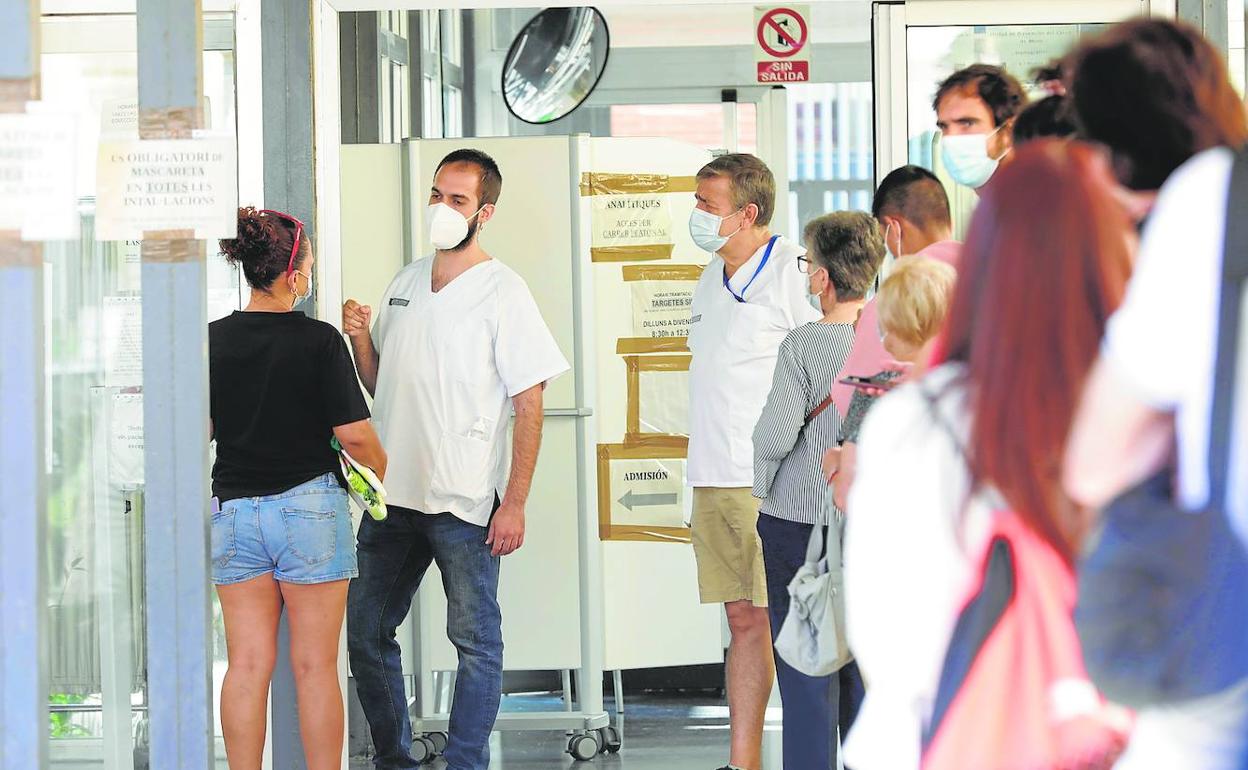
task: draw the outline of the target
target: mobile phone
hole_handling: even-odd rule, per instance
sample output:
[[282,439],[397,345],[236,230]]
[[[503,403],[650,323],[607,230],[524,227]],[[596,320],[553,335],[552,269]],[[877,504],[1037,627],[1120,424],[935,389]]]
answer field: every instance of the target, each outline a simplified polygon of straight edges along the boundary
[[895,380],[883,378],[879,376],[870,378],[855,376],[847,376],[839,381],[842,384],[859,389],[866,389],[891,390],[896,383]]

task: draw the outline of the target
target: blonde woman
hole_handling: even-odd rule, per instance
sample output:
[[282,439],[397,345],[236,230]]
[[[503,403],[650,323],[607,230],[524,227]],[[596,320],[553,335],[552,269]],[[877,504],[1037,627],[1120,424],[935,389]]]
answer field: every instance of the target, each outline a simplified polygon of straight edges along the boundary
[[[877,301],[880,333],[885,350],[896,361],[910,366],[911,376],[915,376],[931,356],[947,313],[957,275],[953,267],[934,258],[915,256],[900,260],[881,288]],[[834,486],[834,499],[840,510],[847,510],[847,497],[855,472],[857,436],[864,417],[878,397],[859,390],[853,396],[848,413],[841,426],[839,459],[834,453],[824,468]],[[887,371],[876,376],[876,380],[888,381],[899,377],[899,372]]]

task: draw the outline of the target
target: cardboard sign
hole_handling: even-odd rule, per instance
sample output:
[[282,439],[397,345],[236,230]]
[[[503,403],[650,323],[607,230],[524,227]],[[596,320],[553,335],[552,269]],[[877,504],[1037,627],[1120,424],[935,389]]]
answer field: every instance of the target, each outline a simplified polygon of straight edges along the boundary
[[633,540],[676,543],[689,542],[688,520],[691,507],[690,497],[684,484],[687,440],[681,437],[644,437],[622,444],[599,444],[598,449],[598,484],[600,537],[604,540]]
[[810,46],[809,7],[805,5],[790,5],[775,7],[755,7],[755,48],[758,82],[772,84],[806,82],[810,81]]

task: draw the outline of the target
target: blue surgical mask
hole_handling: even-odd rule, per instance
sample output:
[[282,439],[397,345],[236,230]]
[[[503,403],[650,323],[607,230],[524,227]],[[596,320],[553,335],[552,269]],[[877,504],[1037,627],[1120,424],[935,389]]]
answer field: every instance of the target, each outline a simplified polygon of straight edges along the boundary
[[953,136],[941,135],[941,155],[944,166],[954,181],[960,185],[977,189],[987,183],[999,166],[1000,158],[990,158],[987,145],[990,138],[1000,130],[1003,126],[987,134],[969,134]]
[[741,212],[741,209],[725,217],[720,217],[695,207],[690,217],[689,224],[689,230],[691,238],[698,247],[710,253],[716,253],[725,246],[732,237],[739,232],[741,228],[726,236],[719,235],[723,221]]

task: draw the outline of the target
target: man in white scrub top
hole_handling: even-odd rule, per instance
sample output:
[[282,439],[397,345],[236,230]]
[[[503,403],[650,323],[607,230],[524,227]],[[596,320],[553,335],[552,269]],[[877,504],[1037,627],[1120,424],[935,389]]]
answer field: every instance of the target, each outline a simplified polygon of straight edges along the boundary
[[[569,369],[522,278],[482,249],[478,236],[493,216],[503,181],[494,159],[476,150],[458,150],[442,160],[433,180],[426,225],[436,253],[402,269],[385,293],[370,336],[371,309],[349,300],[344,307],[344,330],[349,335],[362,382],[374,397],[375,425],[391,460],[386,482],[390,515],[383,522],[364,517],[358,536],[359,577],[351,583],[348,599],[349,659],[376,750],[375,768],[389,770],[416,768],[399,645],[394,636],[431,561],[438,563],[448,601],[448,634],[460,657],[445,757],[449,770],[486,770],[489,764],[489,739],[500,705],[503,650],[498,590],[500,559],[524,545],[526,503],[541,442],[544,384]],[[513,408],[515,421],[510,475],[507,479],[506,435]]]
[[823,317],[810,301],[807,279],[796,261],[806,250],[768,229],[775,207],[775,180],[769,168],[757,158],[744,153],[718,157],[702,169],[697,176],[697,206],[690,220],[690,235],[699,246],[713,255],[694,292],[689,340],[691,353],[688,482],[693,488],[692,536],[702,603],[724,603],[732,636],[726,667],[730,719],[731,749],[729,768],[760,770],[762,731],[774,673],[761,542],[757,534],[758,502],[753,496],[754,472],[753,432],[768,395],[781,343],[790,330]]

